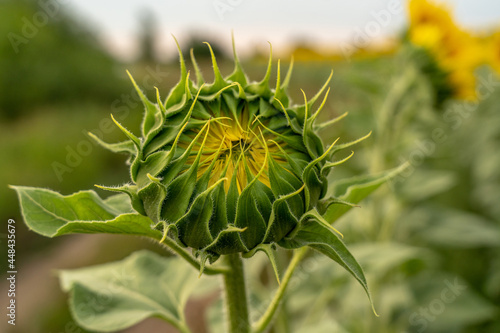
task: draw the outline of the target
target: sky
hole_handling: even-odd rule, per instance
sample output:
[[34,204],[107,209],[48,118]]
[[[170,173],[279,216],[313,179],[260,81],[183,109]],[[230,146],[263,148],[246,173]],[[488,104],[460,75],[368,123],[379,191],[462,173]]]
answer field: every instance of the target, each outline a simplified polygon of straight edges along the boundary
[[[170,34],[175,35],[181,43],[192,32],[200,32],[209,38],[218,38],[226,48],[230,48],[231,30],[235,34],[239,52],[250,52],[256,47],[267,47],[267,41],[271,42],[275,50],[285,51],[291,40],[301,40],[317,46],[348,45],[366,42],[375,43],[396,35],[404,27],[406,20],[406,0],[301,0],[121,0],[119,7],[116,1],[100,0],[59,0],[71,11],[89,23],[100,34],[101,38],[116,55],[125,59],[134,57],[136,39],[140,26],[139,21],[140,13],[150,9],[157,21],[159,30],[158,39],[160,51],[173,52],[173,42]],[[460,24],[477,30],[500,25],[500,0],[438,0],[446,3],[453,8],[454,15]]]

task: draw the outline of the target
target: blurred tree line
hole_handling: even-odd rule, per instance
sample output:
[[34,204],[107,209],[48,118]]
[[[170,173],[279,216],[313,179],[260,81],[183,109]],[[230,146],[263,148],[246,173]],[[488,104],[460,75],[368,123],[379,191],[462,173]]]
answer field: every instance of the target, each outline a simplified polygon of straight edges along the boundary
[[0,35],[7,37],[0,40],[0,113],[2,118],[13,119],[43,106],[59,104],[75,100],[84,100],[109,102],[124,89],[126,83],[119,78],[115,60],[105,52],[97,40],[95,32],[71,16],[63,5],[56,1],[3,0],[0,16]]
[[[77,19],[66,6],[57,1],[3,0],[0,16],[0,36],[7,36],[0,41],[0,119],[13,119],[45,106],[59,105],[73,101],[102,102],[109,104],[122,92],[130,87],[124,78],[124,69],[120,63],[104,50],[98,39],[97,31],[84,22]],[[139,61],[143,63],[159,63],[157,44],[158,25],[153,13],[143,10],[138,17],[140,28],[138,45],[140,49]],[[209,57],[209,50],[202,42],[203,38],[193,37],[182,46],[185,56],[192,47],[199,58]],[[224,53],[217,43],[212,41],[213,52],[221,59]]]

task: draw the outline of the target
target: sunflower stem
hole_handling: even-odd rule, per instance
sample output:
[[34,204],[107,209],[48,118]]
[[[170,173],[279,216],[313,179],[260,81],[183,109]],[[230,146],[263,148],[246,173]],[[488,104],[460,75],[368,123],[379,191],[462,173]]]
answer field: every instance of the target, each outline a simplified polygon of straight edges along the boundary
[[242,259],[238,253],[225,256],[226,264],[231,270],[223,275],[225,291],[225,296],[226,318],[229,333],[250,333],[250,328],[247,293],[246,289],[243,263]]

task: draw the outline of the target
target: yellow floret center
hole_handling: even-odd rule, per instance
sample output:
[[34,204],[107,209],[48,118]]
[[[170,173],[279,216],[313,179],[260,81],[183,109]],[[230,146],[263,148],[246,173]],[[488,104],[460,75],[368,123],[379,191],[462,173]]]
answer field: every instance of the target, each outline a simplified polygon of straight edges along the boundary
[[[268,158],[271,158],[271,154],[276,154],[279,150],[275,143],[271,144],[269,140],[280,141],[270,134],[265,134],[265,128],[259,120],[253,119],[251,123],[247,113],[244,109],[237,118],[231,115],[212,119],[207,127],[206,139],[204,143],[200,142],[195,143],[187,163],[191,165],[199,154],[201,155],[197,175],[198,179],[204,175],[211,167],[211,172],[208,187],[214,184],[222,177],[228,178],[224,185],[227,193],[234,176],[236,181],[236,186],[239,193],[246,187],[249,181],[255,177],[266,186],[271,187],[268,171]],[[279,156],[273,156],[274,160],[278,162],[286,162]]]

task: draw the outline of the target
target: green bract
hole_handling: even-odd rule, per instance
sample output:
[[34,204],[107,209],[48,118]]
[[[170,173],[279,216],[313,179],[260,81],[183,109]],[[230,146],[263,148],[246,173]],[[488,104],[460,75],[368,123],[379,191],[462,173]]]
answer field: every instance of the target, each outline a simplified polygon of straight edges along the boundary
[[[136,136],[116,122],[129,140],[109,145],[94,136],[97,141],[110,150],[130,154],[130,172],[132,183],[119,187],[101,187],[109,190],[124,192],[130,196],[133,208],[153,221],[156,228],[183,245],[194,249],[204,263],[208,258],[212,263],[221,255],[241,252],[251,255],[257,250],[269,252],[266,245],[276,244],[289,248],[295,247],[287,238],[301,233],[305,225],[315,221],[319,228],[333,229],[322,216],[330,204],[340,201],[325,197],[328,187],[327,176],[332,168],[348,159],[351,155],[337,162],[331,161],[335,153],[360,141],[326,147],[318,135],[315,121],[326,100],[328,93],[326,89],[331,77],[314,97],[308,101],[305,97],[303,105],[292,105],[286,91],[291,75],[292,65],[283,81],[278,63],[276,87],[270,87],[272,57],[264,77],[261,82],[249,82],[235,53],[235,67],[233,73],[224,78],[221,74],[211,48],[207,43],[211,53],[215,78],[213,83],[206,84],[191,53],[197,79],[196,83],[190,79],[183,57],[180,52],[181,79],[165,100],[161,100],[157,90],[157,101],[149,101],[132,79],[134,85],[145,107],[141,138]],[[323,95],[322,103],[315,103]]]

